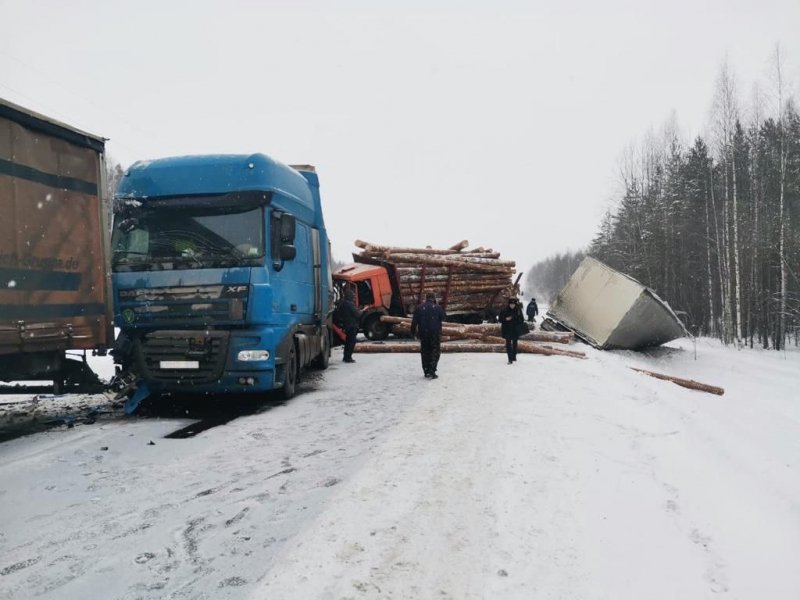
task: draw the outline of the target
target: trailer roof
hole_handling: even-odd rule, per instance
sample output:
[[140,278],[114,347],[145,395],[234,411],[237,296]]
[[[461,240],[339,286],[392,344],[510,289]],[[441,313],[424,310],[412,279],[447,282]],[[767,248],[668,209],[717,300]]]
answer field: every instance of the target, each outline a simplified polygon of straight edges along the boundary
[[7,118],[32,130],[38,131],[64,140],[79,146],[89,148],[98,152],[104,152],[104,146],[107,139],[81,130],[1,98],[0,99],[0,117]]

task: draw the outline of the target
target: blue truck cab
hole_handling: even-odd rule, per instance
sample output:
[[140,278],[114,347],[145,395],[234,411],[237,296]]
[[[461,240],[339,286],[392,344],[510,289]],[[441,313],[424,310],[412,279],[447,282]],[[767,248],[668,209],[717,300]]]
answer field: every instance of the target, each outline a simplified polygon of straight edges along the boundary
[[116,362],[150,392],[235,393],[280,390],[285,398],[293,397],[300,370],[307,366],[327,368],[330,354],[331,273],[330,249],[321,206],[318,178],[312,166],[288,167],[263,154],[189,156],[137,162],[129,168],[119,185],[114,198],[115,224],[111,243],[115,325],[121,329],[113,353]]

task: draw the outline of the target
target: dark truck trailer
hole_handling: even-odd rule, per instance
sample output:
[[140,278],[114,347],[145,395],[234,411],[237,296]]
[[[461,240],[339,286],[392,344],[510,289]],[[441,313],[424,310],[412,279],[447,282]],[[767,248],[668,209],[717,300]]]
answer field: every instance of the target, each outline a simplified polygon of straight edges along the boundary
[[76,383],[80,376],[93,377],[85,362],[66,359],[66,350],[104,350],[113,342],[110,272],[107,249],[109,233],[105,192],[104,140],[11,103],[0,98],[0,381],[53,380],[55,393],[60,393],[65,383]]

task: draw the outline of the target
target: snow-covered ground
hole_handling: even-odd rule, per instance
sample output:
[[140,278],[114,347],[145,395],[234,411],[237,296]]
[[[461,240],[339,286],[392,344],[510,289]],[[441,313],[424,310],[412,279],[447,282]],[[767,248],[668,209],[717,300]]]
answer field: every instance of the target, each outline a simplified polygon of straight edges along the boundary
[[[113,412],[93,423],[54,429],[0,443],[0,598],[224,598],[293,599],[339,598],[668,599],[721,598],[786,600],[800,598],[800,354],[724,348],[709,339],[693,343],[683,340],[647,354],[586,350],[588,359],[523,355],[510,367],[502,355],[444,355],[438,381],[424,379],[416,355],[358,355],[355,366],[334,362],[329,370],[306,379],[301,395],[284,405],[272,405],[184,440],[163,436],[189,424],[189,419],[125,417]],[[723,397],[694,391],[629,370],[633,365],[725,387]]]

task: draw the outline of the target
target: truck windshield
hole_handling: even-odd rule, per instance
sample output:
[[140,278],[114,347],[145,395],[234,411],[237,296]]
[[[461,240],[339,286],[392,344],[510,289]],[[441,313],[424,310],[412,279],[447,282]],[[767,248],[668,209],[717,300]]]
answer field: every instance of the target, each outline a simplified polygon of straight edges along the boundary
[[232,208],[188,207],[183,205],[180,209],[162,208],[155,210],[141,209],[124,216],[119,216],[112,237],[112,267],[114,271],[192,269],[237,266],[252,266],[264,264],[264,220],[263,207]]

